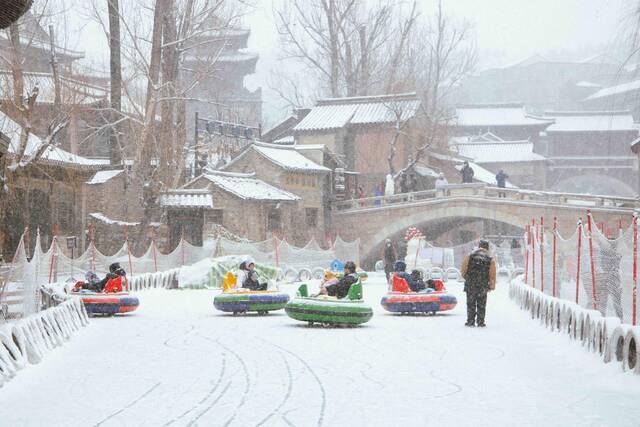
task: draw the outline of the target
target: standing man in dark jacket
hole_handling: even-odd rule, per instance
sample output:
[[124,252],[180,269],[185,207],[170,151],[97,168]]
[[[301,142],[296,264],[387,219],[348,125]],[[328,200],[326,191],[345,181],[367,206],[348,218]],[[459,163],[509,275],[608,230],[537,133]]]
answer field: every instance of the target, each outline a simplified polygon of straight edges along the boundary
[[[508,176],[501,168],[498,173],[495,177],[498,188],[506,188],[506,180]],[[503,191],[498,191],[498,197],[502,197],[505,198],[507,194]]]
[[467,321],[465,325],[471,327],[476,326],[481,327],[485,327],[485,316],[487,297],[488,292],[495,289],[496,281],[496,263],[494,258],[489,254],[489,243],[485,240],[480,240],[479,247],[464,258],[461,268],[461,273],[465,280],[464,290],[467,295]]
[[390,239],[386,239],[383,254],[384,269],[387,280],[389,283],[391,271],[393,271],[394,263],[398,258],[397,253]]
[[466,161],[465,161],[462,168],[460,172],[462,177],[462,183],[472,183],[473,181],[474,174],[474,170],[470,167],[468,162]]

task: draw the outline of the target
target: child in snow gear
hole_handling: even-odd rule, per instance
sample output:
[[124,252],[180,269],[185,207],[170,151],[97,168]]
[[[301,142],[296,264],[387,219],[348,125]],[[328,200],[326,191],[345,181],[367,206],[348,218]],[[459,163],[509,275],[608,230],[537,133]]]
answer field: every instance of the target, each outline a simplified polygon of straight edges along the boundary
[[238,275],[237,282],[241,284],[241,287],[254,291],[263,290],[267,290],[267,283],[260,283],[259,279],[258,274],[255,270],[255,263],[249,259],[240,264],[240,271]]
[[412,270],[411,275],[411,277],[414,283],[414,287],[410,288],[415,292],[419,292],[424,290],[427,288],[427,284],[425,283],[423,279],[422,272],[419,270]]
[[464,258],[461,268],[461,273],[465,281],[464,291],[467,293],[467,319],[466,326],[474,326],[485,327],[485,317],[487,296],[487,292],[495,289],[496,279],[496,266],[495,259],[489,255],[489,242],[482,239],[479,243],[479,247]]
[[416,283],[411,275],[406,272],[406,262],[399,260],[394,263],[394,273],[396,277],[400,278],[405,280],[409,286],[412,292],[418,292],[421,290],[425,289],[424,282],[422,282],[422,287]]
[[355,262],[349,261],[344,264],[344,276],[336,283],[327,285],[323,284],[321,286],[320,294],[325,295],[334,296],[340,299],[346,297],[349,292],[350,286],[358,282],[359,278],[356,272],[356,267]]

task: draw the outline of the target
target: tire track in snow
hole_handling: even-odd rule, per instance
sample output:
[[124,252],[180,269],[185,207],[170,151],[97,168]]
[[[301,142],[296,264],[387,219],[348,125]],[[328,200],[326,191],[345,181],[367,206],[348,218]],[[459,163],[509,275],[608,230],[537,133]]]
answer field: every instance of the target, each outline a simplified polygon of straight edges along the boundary
[[449,393],[434,396],[434,398],[442,398],[450,396],[458,393],[462,391],[463,389],[461,386],[455,383],[441,378],[435,375],[435,370],[431,370],[430,372],[430,376],[434,379],[454,387],[456,390]]
[[[295,353],[278,345],[272,343],[268,343],[273,346],[286,353],[291,355],[296,359],[305,367],[315,380],[319,387],[321,394],[321,403],[320,412],[318,418],[317,427],[321,427],[324,421],[324,416],[326,408],[326,392],[323,384],[319,377],[316,373],[306,361],[301,357]],[[262,341],[268,342],[262,338]]]
[[199,419],[203,416],[217,404],[220,400],[226,394],[232,383],[232,381],[229,381],[221,392],[219,396],[207,407],[201,412],[192,420],[186,425],[188,426],[192,426]]
[[182,336],[183,337],[195,330],[195,325],[191,324],[190,329],[185,332],[179,333],[181,334],[174,335],[168,338],[164,341],[163,345],[169,348],[179,350],[183,348],[181,348],[169,345],[169,342],[177,338]]
[[[166,423],[162,426],[164,427],[168,426],[180,420],[190,413],[194,411],[199,405],[201,405],[214,394],[222,382],[226,369],[226,355],[224,352],[222,355],[222,364],[220,373],[216,382],[214,385],[204,398],[202,399],[195,405],[177,417]],[[216,399],[216,403],[222,395],[218,399]],[[212,406],[208,408],[209,410]]]
[[197,335],[204,339],[215,343],[230,353],[238,362],[241,366],[244,376],[244,381],[246,385],[240,403],[236,407],[232,416],[223,424],[225,427],[231,424],[236,417],[239,409],[246,404],[248,395],[251,388],[251,381],[246,363],[242,357],[236,352],[227,346],[226,346],[220,342],[220,338],[215,340],[209,337],[198,332]]
[[255,426],[258,427],[263,425],[271,418],[279,412],[281,408],[285,405],[291,396],[293,385],[293,377],[290,365],[283,353],[279,352],[280,355],[286,368],[287,375],[288,381],[287,390],[283,399],[277,407],[269,414]]
[[101,421],[93,426],[96,427],[115,417],[133,406],[151,393],[159,386],[160,386],[161,382],[158,382],[144,393],[140,396],[119,410],[111,414]]

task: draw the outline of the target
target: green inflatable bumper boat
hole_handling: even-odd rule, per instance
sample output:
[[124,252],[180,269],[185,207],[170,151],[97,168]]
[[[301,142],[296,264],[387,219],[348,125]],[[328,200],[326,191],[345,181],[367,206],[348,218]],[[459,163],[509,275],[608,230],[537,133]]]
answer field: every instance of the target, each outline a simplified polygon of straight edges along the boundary
[[301,285],[298,291],[298,296],[292,300],[285,306],[285,310],[288,316],[296,320],[307,322],[311,325],[315,323],[337,326],[356,326],[367,322],[372,318],[373,314],[372,308],[363,301],[362,296],[362,283],[359,281],[350,287],[347,297],[343,299],[338,299],[334,297],[326,296],[309,297],[306,283]]

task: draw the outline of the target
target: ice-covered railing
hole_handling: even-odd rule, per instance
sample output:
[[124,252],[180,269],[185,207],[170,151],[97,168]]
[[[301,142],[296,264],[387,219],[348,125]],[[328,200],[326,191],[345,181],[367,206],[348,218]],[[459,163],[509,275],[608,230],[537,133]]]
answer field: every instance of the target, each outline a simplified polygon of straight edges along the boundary
[[635,216],[631,226],[626,229],[619,229],[615,236],[607,237],[595,223],[588,211],[585,222],[578,221],[574,234],[567,238],[560,235],[553,223],[545,225],[538,221],[526,226],[524,254],[525,262],[524,282],[545,294],[575,303],[586,309],[596,310],[604,316],[613,316],[628,324],[636,325],[637,297],[637,274],[638,266],[637,245],[638,239],[637,220]]
[[126,270],[133,288],[140,289],[151,287],[168,287],[167,275],[153,275],[157,273],[172,271],[186,265],[190,265],[209,257],[227,255],[243,255],[250,256],[258,262],[293,272],[297,277],[302,271],[309,272],[316,268],[328,268],[332,260],[337,259],[359,261],[359,241],[345,242],[338,237],[330,249],[323,250],[314,239],[302,248],[295,247],[283,240],[274,238],[261,242],[238,242],[226,237],[210,238],[205,240],[202,246],[194,246],[182,238],[172,253],[162,254],[153,240],[142,257],[133,256],[128,240],[124,242],[120,250],[111,255],[102,254],[91,241],[83,254],[71,258],[55,236],[47,252],[42,249],[39,234],[30,259],[25,249],[25,235],[23,235],[13,259],[0,278],[0,309],[6,307],[12,317],[21,317],[38,312],[41,303],[39,291],[41,286],[48,283],[81,280],[87,271],[92,270],[102,277],[106,274],[111,263],[118,262]]
[[[640,208],[639,200],[635,198],[600,195],[579,194],[506,188],[500,188],[482,183],[473,183],[469,184],[449,184],[443,191],[429,190],[384,196],[338,201],[333,204],[333,209],[340,212],[379,208],[383,208],[403,203],[414,203],[453,197],[480,197],[490,199],[497,199],[501,201],[512,200],[524,201],[533,203],[537,202],[549,205],[564,206],[568,205],[583,206],[606,206],[615,207],[623,210],[627,209]],[[500,198],[500,193],[504,194],[505,198]]]

